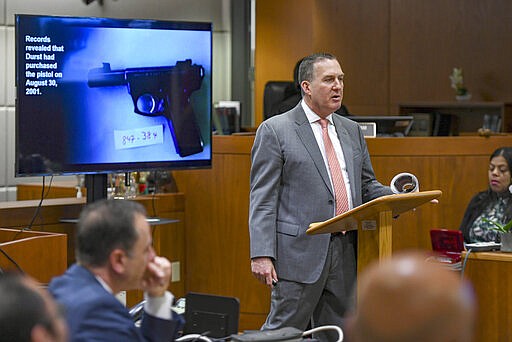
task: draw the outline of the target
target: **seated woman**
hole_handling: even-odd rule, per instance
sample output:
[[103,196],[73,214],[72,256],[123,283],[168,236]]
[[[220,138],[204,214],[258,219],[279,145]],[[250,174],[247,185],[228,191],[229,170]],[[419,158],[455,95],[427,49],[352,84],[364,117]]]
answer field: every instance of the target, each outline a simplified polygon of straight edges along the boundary
[[470,201],[463,217],[462,222],[459,228],[463,234],[465,243],[486,242],[499,242],[500,238],[499,233],[491,228],[493,224],[485,219],[504,224],[508,222],[512,219],[512,187],[511,183],[512,147],[502,147],[493,152],[490,158],[489,171],[488,169],[489,187],[486,191],[478,192]]

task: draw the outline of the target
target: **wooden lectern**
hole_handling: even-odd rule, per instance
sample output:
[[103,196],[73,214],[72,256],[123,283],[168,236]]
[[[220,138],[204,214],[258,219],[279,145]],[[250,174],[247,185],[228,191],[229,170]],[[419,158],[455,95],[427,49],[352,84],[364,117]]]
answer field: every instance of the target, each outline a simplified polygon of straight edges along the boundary
[[393,217],[417,207],[434,199],[439,198],[443,193],[439,190],[382,196],[335,217],[323,222],[311,223],[306,234],[319,234],[332,233],[350,230],[358,230],[358,245],[357,252],[358,274],[370,263],[375,260],[379,260],[391,256],[392,250],[392,223]]
[[0,268],[3,270],[18,270],[18,266],[24,272],[43,284],[47,284],[55,276],[60,275],[66,271],[67,267],[67,234],[62,234],[45,232],[29,231],[21,231],[18,229],[0,229]]

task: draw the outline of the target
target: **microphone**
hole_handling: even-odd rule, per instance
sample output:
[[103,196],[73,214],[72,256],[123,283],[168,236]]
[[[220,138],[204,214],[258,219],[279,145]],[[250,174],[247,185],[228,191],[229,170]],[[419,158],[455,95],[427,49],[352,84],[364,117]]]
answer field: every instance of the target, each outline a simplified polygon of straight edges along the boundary
[[391,181],[390,186],[393,193],[397,194],[401,194],[419,191],[419,182],[416,176],[410,173],[404,172],[405,173],[400,173],[395,176]]

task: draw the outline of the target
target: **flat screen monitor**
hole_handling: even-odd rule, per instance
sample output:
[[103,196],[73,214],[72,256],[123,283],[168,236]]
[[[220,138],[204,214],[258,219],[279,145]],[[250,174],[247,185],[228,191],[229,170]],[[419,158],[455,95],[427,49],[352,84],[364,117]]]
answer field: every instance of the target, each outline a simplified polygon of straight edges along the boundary
[[185,310],[185,319],[184,334],[203,334],[206,336],[220,339],[228,337],[233,334],[238,334],[240,304],[238,299],[234,297],[230,297],[190,292],[186,295]]
[[83,17],[69,17],[26,15],[15,15],[16,69],[16,176],[35,176],[102,173],[211,167],[212,28],[211,23]]
[[349,116],[348,118],[352,120],[360,123],[364,122],[366,123],[371,122],[376,123],[376,135],[382,137],[399,137],[408,135],[413,123],[413,116]]

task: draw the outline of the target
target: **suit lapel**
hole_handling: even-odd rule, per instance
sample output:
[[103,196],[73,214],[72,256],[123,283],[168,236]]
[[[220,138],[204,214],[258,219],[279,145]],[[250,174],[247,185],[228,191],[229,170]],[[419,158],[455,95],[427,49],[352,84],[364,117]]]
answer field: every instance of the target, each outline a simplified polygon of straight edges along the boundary
[[309,122],[304,112],[300,105],[294,108],[296,109],[292,112],[297,126],[296,131],[298,136],[304,145],[309,155],[312,159],[326,186],[334,197],[334,194],[325,165],[322,155],[312,130]]

